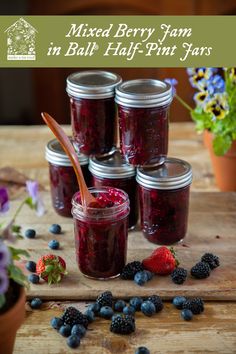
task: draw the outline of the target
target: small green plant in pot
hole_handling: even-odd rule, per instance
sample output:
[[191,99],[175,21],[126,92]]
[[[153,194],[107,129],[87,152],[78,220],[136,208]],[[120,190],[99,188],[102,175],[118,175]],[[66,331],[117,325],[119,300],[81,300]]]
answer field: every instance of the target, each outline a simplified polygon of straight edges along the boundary
[[[44,213],[44,209],[43,204],[38,192],[38,183],[35,181],[26,181],[26,187],[29,195],[22,201],[11,219],[8,223],[1,222],[0,225],[0,345],[1,351],[5,354],[10,354],[13,350],[16,332],[20,326],[24,319],[25,307],[25,296],[24,287],[28,287],[27,277],[26,277],[17,263],[21,258],[23,256],[28,257],[29,255],[26,250],[15,248],[14,244],[17,239],[22,238],[21,233],[21,227],[16,224],[16,219],[25,204],[36,211],[39,216]],[[8,192],[5,187],[0,187],[0,217],[9,210],[9,203]]]
[[[191,108],[179,95],[175,93],[176,99],[189,110],[191,116],[196,125],[197,132],[204,133],[204,141],[209,150],[216,178],[217,184],[222,191],[236,191],[236,181],[235,177],[236,173],[236,70],[233,68],[223,68],[219,69],[213,68],[188,68],[187,71],[191,85],[197,90],[193,97],[195,104],[195,108]],[[173,86],[177,84],[177,81],[173,79],[167,79]]]

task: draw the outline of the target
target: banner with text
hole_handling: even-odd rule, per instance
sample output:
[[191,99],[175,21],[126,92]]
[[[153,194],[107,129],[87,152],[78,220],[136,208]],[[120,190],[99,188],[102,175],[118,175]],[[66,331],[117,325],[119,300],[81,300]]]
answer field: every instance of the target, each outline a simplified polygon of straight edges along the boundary
[[25,16],[0,16],[0,67],[111,67],[199,67],[203,66],[220,67],[236,67],[236,47],[233,42],[233,38],[236,27],[236,16]]

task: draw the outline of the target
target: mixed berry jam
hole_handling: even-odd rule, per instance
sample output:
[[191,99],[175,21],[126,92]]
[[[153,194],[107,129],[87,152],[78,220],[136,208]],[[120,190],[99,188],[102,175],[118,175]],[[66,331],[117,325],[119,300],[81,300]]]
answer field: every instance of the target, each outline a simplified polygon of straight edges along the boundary
[[163,244],[167,245],[175,243],[181,240],[185,237],[187,230],[189,203],[189,195],[190,185],[180,189],[170,190],[165,190],[149,189],[139,185],[140,210],[141,218],[141,226],[144,236],[150,241],[157,244]]
[[128,163],[135,165],[142,165],[146,164],[148,165],[158,163],[163,157],[167,156],[168,148],[168,107],[158,108],[153,107],[151,108],[132,108],[119,105],[118,108],[120,130],[121,142],[121,150]]
[[170,85],[162,81],[149,79],[140,79],[138,80],[132,80],[121,83],[116,89],[116,94],[115,99],[118,105],[118,110],[121,146],[122,152],[127,162],[136,166],[151,165],[157,165],[163,163],[168,151],[168,113],[170,104],[172,100],[172,90]]
[[114,97],[109,97],[111,98],[100,99],[70,98],[71,118],[73,137],[79,149],[79,151],[87,155],[92,154],[103,154],[109,152],[113,146],[114,138],[115,116],[115,108]]
[[[74,170],[72,166],[62,166],[49,163],[49,172],[51,192],[52,202],[54,208],[57,213],[62,216],[68,217],[72,217],[71,211],[72,205],[71,203],[73,195],[79,190],[77,179]],[[88,186],[92,185],[91,184],[91,177],[90,173],[88,169],[88,165],[82,165],[81,168],[85,179]]]
[[72,212],[74,219],[75,243],[77,260],[80,271],[86,276],[98,279],[104,279],[118,276],[126,263],[128,226],[129,202],[127,194],[118,189],[110,188],[102,188],[98,189],[93,188],[89,189],[96,199],[95,206],[94,204],[85,209],[82,206],[80,202],[80,194],[77,192],[72,201],[73,207]]
[[138,194],[137,183],[135,179],[135,176],[126,178],[104,178],[93,175],[92,176],[92,185],[97,188],[104,187],[102,186],[112,187],[124,190],[128,195],[129,197],[130,204],[129,225],[129,229],[132,229],[137,224],[138,218]]

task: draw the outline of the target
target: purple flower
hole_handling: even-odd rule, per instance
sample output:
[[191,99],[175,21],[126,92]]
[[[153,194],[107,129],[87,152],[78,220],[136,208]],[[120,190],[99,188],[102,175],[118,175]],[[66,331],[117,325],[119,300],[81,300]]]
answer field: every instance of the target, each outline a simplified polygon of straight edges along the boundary
[[32,208],[36,210],[36,214],[39,216],[41,216],[44,214],[45,210],[44,205],[39,193],[38,182],[36,181],[32,181],[28,180],[30,181],[26,181],[26,187],[29,195],[31,199],[30,203],[28,203]]
[[176,93],[176,89],[175,87],[178,83],[178,81],[174,78],[166,78],[164,81],[169,84],[171,85],[172,89],[172,94],[174,95]]
[[9,209],[9,198],[7,189],[4,187],[0,187],[0,213],[4,213],[8,211]]
[[0,294],[4,294],[7,290],[9,285],[9,280],[6,268],[4,268],[0,267]]
[[1,240],[0,243],[0,268],[5,267],[10,263],[10,259],[11,259],[10,253],[8,248]]

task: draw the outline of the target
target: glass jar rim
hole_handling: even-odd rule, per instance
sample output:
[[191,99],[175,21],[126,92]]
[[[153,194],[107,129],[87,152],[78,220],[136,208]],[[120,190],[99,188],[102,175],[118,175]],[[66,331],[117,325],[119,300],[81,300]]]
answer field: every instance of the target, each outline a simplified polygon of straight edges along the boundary
[[107,193],[111,190],[115,191],[121,195],[123,199],[123,203],[106,208],[101,208],[83,207],[81,203],[78,201],[78,197],[80,197],[80,191],[76,192],[72,198],[72,215],[76,218],[81,217],[86,218],[90,220],[99,220],[103,219],[114,218],[114,215],[127,211],[123,216],[124,217],[128,215],[130,209],[129,204],[129,197],[127,193],[121,189],[110,187],[101,187],[99,188],[93,187],[88,188],[91,193]]

